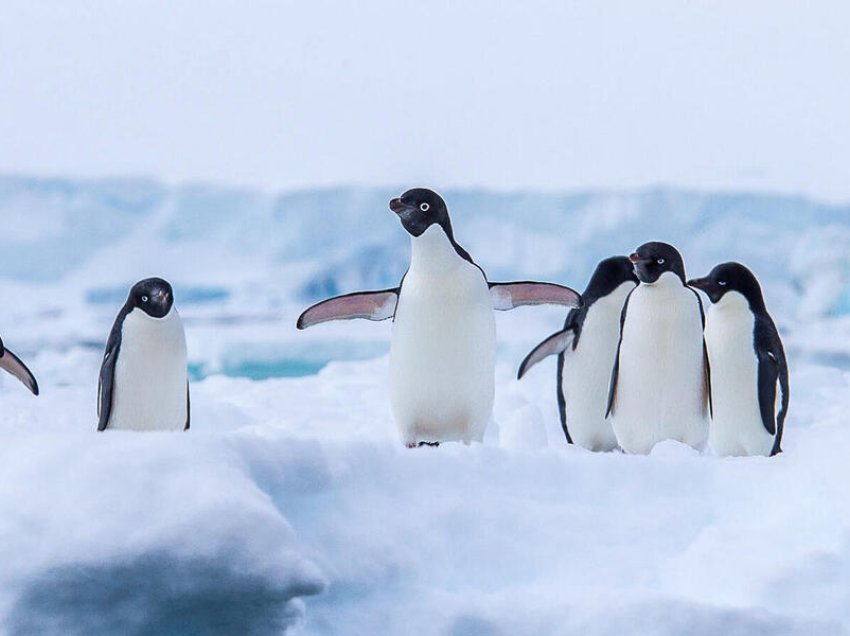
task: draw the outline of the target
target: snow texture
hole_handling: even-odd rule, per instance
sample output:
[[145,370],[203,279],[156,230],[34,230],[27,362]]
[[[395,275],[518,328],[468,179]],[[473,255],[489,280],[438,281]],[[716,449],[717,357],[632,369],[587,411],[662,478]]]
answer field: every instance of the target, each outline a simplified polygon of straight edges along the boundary
[[[294,319],[308,303],[327,294],[396,284],[405,270],[409,243],[385,204],[397,191],[343,189],[274,195],[142,182],[73,182],[7,178],[0,183],[0,302],[0,336],[37,374],[43,393],[36,399],[8,375],[0,381],[0,633],[6,635],[243,634],[486,636],[533,634],[615,635],[850,635],[850,499],[846,496],[849,390],[850,209],[826,207],[803,199],[658,190],[564,195],[445,192],[459,240],[494,279],[546,279],[581,288],[599,259],[657,238],[680,246],[690,275],[702,275],[720,260],[741,259],[758,274],[789,350],[792,396],[783,454],[776,458],[716,459],[675,443],[662,443],[647,457],[592,453],[564,444],[555,401],[554,357],[536,366],[521,383],[515,381],[516,366],[530,347],[561,326],[563,309],[525,308],[496,316],[499,339],[495,414],[483,443],[408,450],[401,445],[390,414],[387,385],[390,322],[327,324],[297,333]],[[96,380],[105,337],[130,284],[153,273],[171,280],[186,327],[193,384],[192,430],[187,433],[95,433]]]

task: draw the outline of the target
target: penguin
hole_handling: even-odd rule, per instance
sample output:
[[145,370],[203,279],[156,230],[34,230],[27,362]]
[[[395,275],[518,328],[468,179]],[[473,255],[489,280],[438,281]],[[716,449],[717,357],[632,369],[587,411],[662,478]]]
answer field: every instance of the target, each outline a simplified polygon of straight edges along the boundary
[[611,377],[607,414],[621,448],[627,453],[648,454],[658,442],[669,439],[677,440],[702,451],[707,439],[711,396],[708,360],[703,336],[704,314],[699,294],[687,286],[683,258],[673,246],[658,241],[640,245],[630,258],[640,283],[627,297],[621,316],[620,339]]
[[703,291],[712,303],[706,315],[705,338],[711,369],[712,400],[713,408],[708,447],[719,456],[774,456],[780,452],[784,425],[789,403],[789,374],[782,342],[774,322],[767,310],[760,285],[754,274],[741,263],[729,262],[717,266],[705,277],[688,281],[689,285]]
[[562,330],[547,338],[530,352],[519,368],[518,379],[522,378],[529,369],[549,355],[558,355],[557,374],[557,398],[561,424],[568,443],[578,445],[593,451],[611,451],[617,448],[617,441],[610,422],[605,417],[611,371],[619,340],[620,318],[626,297],[639,283],[629,258],[625,256],[614,256],[601,261],[597,266],[582,294],[583,307],[570,310]]
[[39,388],[35,377],[18,356],[4,346],[2,339],[0,339],[0,367],[23,383],[35,396],[39,396]]
[[398,286],[390,289],[353,293],[323,301],[309,308],[298,318],[297,329],[303,329],[330,320],[361,318],[378,321],[392,319],[389,392],[393,415],[403,441],[409,448],[449,441],[481,441],[492,414],[495,385],[496,332],[494,310],[509,310],[519,306],[549,303],[577,307],[581,305],[581,296],[572,289],[560,285],[527,281],[503,283],[489,282],[484,272],[456,240],[445,201],[430,189],[415,188],[390,201],[389,206],[410,236],[412,248],[410,265]]
[[126,301],[116,318],[108,338],[100,373],[98,389],[98,431],[109,429],[124,429],[141,431],[158,430],[188,430],[190,425],[190,399],[187,372],[187,349],[182,321],[175,307],[172,288],[168,282],[160,278],[148,278],[133,285]]

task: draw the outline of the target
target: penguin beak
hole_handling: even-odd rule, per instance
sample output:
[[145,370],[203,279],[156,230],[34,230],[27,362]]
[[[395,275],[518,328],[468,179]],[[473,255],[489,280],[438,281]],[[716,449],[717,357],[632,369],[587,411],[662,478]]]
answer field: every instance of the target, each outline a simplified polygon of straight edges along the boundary
[[393,198],[389,203],[389,208],[397,214],[399,214],[404,211],[407,207],[402,202],[400,198]]
[[629,259],[632,264],[636,264],[640,262],[642,260],[640,256],[636,251],[629,256]]
[[688,286],[705,291],[711,286],[711,281],[707,278],[698,278],[687,281]]

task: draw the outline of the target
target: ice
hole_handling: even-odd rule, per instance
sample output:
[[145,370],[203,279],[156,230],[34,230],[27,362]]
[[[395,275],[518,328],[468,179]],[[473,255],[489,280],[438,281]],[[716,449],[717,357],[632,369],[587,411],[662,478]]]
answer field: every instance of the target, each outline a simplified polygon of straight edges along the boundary
[[[547,279],[581,288],[599,258],[660,237],[680,246],[692,275],[703,274],[719,261],[739,258],[757,270],[789,350],[792,396],[783,454],[776,458],[712,458],[675,443],[661,444],[647,457],[592,453],[565,445],[555,401],[555,358],[545,360],[518,383],[515,368],[531,347],[563,325],[563,308],[523,308],[498,315],[497,405],[484,443],[408,450],[400,444],[387,397],[389,321],[321,325],[298,333],[294,320],[306,304],[326,294],[396,284],[406,268],[407,240],[385,203],[400,190],[341,189],[272,194],[207,186],[167,186],[149,181],[89,182],[5,178],[0,184],[0,211],[14,229],[0,234],[0,336],[36,373],[43,392],[37,399],[7,375],[0,382],[0,634],[137,634],[472,635],[563,634],[663,636],[682,634],[850,635],[850,506],[846,450],[850,445],[850,321],[846,313],[850,211],[798,198],[663,190],[566,194],[447,191],[457,237],[494,279]],[[186,434],[94,433],[96,384],[104,340],[130,283],[151,273],[171,278],[186,326],[192,374],[193,428]]]
[[[77,281],[78,298],[126,285],[132,279],[157,270],[181,285],[231,294],[239,306],[313,300],[351,289],[397,285],[407,264],[405,235],[385,205],[400,189],[334,189],[272,194],[210,186],[165,186],[153,181],[66,181],[5,177],[0,180],[0,207],[4,218],[17,219],[0,237],[5,257],[0,263],[0,279],[42,282]],[[702,274],[721,260],[742,259],[764,280],[775,309],[783,319],[846,316],[850,284],[850,209],[792,197],[652,189],[637,191],[548,194],[531,193],[501,194],[472,190],[443,192],[451,208],[457,236],[495,280],[516,277],[545,277],[581,285],[598,260],[615,252],[626,253],[646,240],[661,239],[675,243],[685,255],[689,273]]]

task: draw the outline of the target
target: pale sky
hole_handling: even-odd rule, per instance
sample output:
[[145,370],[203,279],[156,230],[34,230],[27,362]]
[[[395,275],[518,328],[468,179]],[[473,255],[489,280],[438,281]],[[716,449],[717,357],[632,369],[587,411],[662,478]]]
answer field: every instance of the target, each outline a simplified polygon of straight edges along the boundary
[[201,180],[276,189],[338,184],[464,186],[561,190],[596,187],[639,187],[659,184],[804,193],[827,200],[850,201],[850,2],[589,0],[581,3],[558,0],[503,2],[413,2],[402,0],[343,2],[136,0],[70,1],[0,0],[0,172],[88,177],[142,175],[174,181]]

